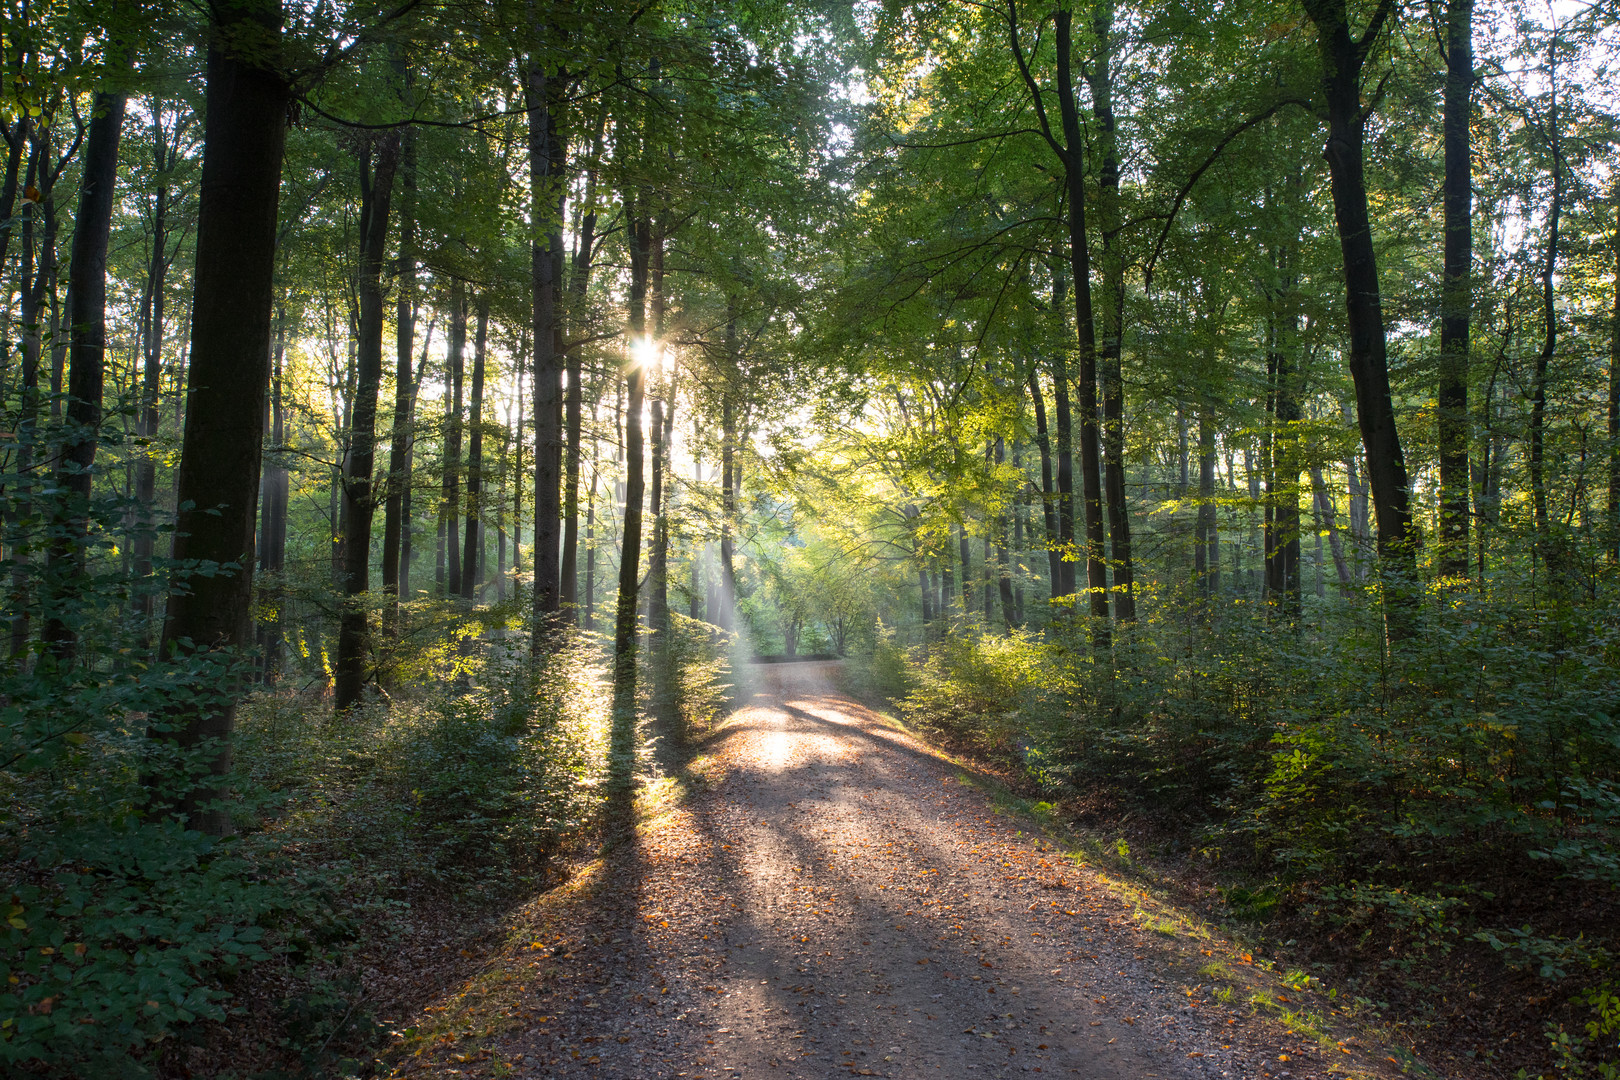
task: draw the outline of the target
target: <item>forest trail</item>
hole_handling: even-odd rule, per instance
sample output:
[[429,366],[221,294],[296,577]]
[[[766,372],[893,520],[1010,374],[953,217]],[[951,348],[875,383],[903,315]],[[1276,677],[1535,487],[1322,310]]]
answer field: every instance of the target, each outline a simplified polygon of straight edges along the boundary
[[1098,879],[958,780],[959,769],[848,697],[774,673],[778,686],[758,692],[704,745],[706,785],[689,803],[651,821],[590,871],[557,891],[504,964],[503,1031],[473,1054],[444,1038],[400,1069],[400,1074],[645,1078],[1010,1077],[1031,1074],[1094,1078],[1327,1076],[1321,1052],[1262,1021],[1215,1006],[1162,969],[1163,946]]

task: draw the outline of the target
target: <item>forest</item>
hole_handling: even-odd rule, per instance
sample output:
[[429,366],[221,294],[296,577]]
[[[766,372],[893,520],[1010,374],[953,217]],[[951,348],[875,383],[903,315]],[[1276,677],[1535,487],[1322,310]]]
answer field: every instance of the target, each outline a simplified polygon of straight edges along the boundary
[[[573,886],[707,784],[697,773],[777,667],[816,662],[834,696],[987,775],[1042,828],[1091,844],[1089,862],[1144,881],[1328,1003],[1323,1014],[1387,1041],[1377,1068],[1439,1077],[1620,1077],[1620,97],[1620,6],[1612,0],[600,0],[209,0],[14,0],[0,17],[0,591],[0,900],[0,1072],[38,1077],[402,1076],[439,1035],[408,1019],[478,962],[517,910]],[[575,1075],[530,1053],[534,1074],[488,1050],[456,1059],[468,1075]]]

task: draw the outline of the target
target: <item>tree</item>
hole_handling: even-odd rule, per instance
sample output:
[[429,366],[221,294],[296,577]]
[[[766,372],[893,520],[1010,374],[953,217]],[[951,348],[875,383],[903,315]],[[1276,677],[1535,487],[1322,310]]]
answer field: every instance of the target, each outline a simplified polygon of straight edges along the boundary
[[[230,651],[250,640],[249,629],[255,520],[270,353],[277,205],[290,87],[277,65],[282,16],[279,0],[249,0],[215,11],[206,67],[207,104],[194,276],[186,418],[177,486],[176,561],[202,569],[169,593],[160,653],[207,652],[228,660]],[[230,819],[218,805],[218,781],[229,772],[236,697],[227,691],[202,708],[153,724],[153,734],[204,753],[213,779],[179,795],[172,808],[210,832],[226,832]]]
[[103,415],[106,339],[106,268],[118,153],[126,101],[124,93],[103,90],[97,93],[85,148],[83,173],[69,262],[67,327],[70,334],[67,420],[70,426],[59,452],[56,484],[66,497],[58,500],[48,573],[53,594],[43,635],[59,663],[73,660],[76,635],[68,614],[75,581],[82,576],[89,523],[92,473]]
[[[1395,9],[1394,0],[1381,0],[1361,36],[1352,36],[1346,0],[1301,0],[1316,29],[1329,134],[1325,150],[1330,172],[1335,219],[1343,258],[1349,344],[1346,358],[1356,391],[1356,411],[1366,455],[1368,478],[1376,514],[1378,551],[1408,583],[1415,574],[1416,537],[1413,532],[1407,472],[1390,390],[1384,317],[1365,178],[1364,145],[1368,112],[1363,106],[1362,72]],[[1390,625],[1396,637],[1407,632],[1403,620],[1397,616]],[[1397,593],[1410,586],[1397,584]]]
[[1474,78],[1472,36],[1473,0],[1449,0],[1446,13],[1446,35],[1443,49],[1446,68],[1443,123],[1445,244],[1440,343],[1441,357],[1437,409],[1441,495],[1439,521],[1440,571],[1447,576],[1464,577],[1468,571],[1469,461],[1468,371],[1472,290],[1472,164],[1470,130]]
[[343,479],[343,517],[345,533],[343,581],[345,604],[340,621],[334,708],[340,716],[359,703],[367,679],[371,536],[377,489],[373,482],[377,409],[382,370],[384,304],[382,277],[393,183],[399,160],[400,135],[394,130],[378,138],[364,140],[358,151],[361,204],[357,294],[359,309],[356,388]]

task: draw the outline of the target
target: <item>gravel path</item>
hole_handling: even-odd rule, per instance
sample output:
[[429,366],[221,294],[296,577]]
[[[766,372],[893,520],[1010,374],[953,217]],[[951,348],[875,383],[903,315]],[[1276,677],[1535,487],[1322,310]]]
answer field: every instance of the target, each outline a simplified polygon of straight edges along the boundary
[[983,794],[958,782],[956,769],[861,706],[832,692],[779,689],[759,694],[709,742],[711,784],[687,805],[651,823],[613,853],[575,902],[566,936],[532,943],[539,958],[513,1012],[523,1026],[500,1037],[491,1052],[501,1075],[640,1078],[1007,1077],[1035,1074],[1097,1078],[1310,1076],[1321,1070],[1300,1052],[1156,974],[1130,910],[1049,844],[993,810]]

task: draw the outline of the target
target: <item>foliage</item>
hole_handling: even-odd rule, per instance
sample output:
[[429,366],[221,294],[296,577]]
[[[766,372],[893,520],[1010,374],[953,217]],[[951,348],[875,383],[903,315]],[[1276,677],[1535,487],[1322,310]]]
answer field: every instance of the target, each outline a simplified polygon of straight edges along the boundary
[[731,704],[731,665],[725,635],[707,623],[671,611],[671,646],[668,660],[673,670],[674,709],[682,738],[699,739],[713,730]]
[[901,705],[908,718],[998,751],[1053,793],[1113,790],[1241,877],[1225,894],[1232,915],[1261,921],[1294,910],[1398,976],[1474,942],[1488,945],[1507,965],[1547,979],[1586,981],[1612,964],[1614,938],[1564,936],[1544,926],[1494,930],[1491,920],[1520,881],[1547,871],[1613,895],[1620,736],[1613,695],[1620,678],[1615,609],[1561,606],[1529,619],[1515,596],[1494,600],[1454,594],[1431,606],[1418,634],[1390,649],[1373,610],[1350,607],[1320,608],[1310,627],[1290,626],[1238,603],[1214,611],[1161,609],[1106,655],[1063,645],[1063,634],[954,634],[913,658],[914,687]]
[[912,672],[912,687],[900,706],[905,719],[923,729],[938,732],[968,732],[991,748],[1007,751],[1028,729],[1022,722],[1024,703],[1031,694],[1046,687],[1045,678],[1051,670],[1047,644],[1042,637],[1020,630],[1007,635],[951,635],[921,655]]
[[848,659],[843,672],[846,689],[858,697],[888,701],[900,700],[910,691],[913,679],[905,649],[897,643],[895,629],[878,619],[869,647],[857,652]]
[[[149,731],[240,686],[240,670],[221,653],[136,663],[140,625],[89,617],[80,621],[80,651],[92,664],[58,665],[45,651],[0,670],[0,737],[10,759],[0,779],[7,812],[0,820],[0,863],[7,871],[0,1062],[65,1075],[144,1076],[164,1051],[239,1011],[241,990],[273,971],[299,989],[287,1002],[288,1049],[310,1064],[367,1035],[362,1018],[341,1007],[299,1024],[297,1000],[328,1000],[342,982],[348,958],[393,936],[410,911],[438,894],[483,906],[548,880],[549,862],[582,835],[598,810],[605,727],[600,665],[589,642],[573,640],[536,671],[521,654],[521,639],[490,641],[481,655],[456,660],[471,686],[445,682],[425,696],[371,704],[334,726],[320,697],[254,694],[242,706],[233,788],[236,836],[210,837],[161,812],[205,767],[203,750],[182,753],[149,738]],[[117,612],[117,604],[84,595],[84,610]]]

